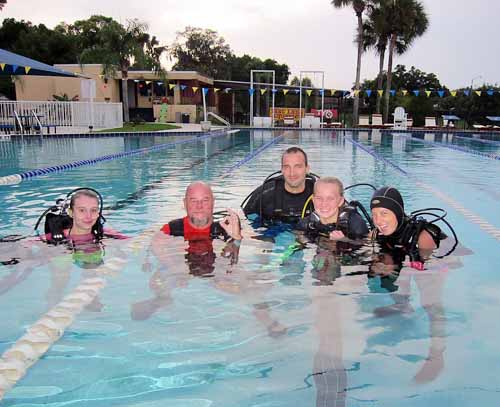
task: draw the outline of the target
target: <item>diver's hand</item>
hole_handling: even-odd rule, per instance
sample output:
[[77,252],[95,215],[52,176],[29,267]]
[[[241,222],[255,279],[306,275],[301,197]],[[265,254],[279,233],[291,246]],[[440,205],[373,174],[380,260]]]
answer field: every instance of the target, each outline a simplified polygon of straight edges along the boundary
[[335,230],[331,232],[330,232],[329,236],[330,240],[337,241],[335,240],[340,240],[344,238],[345,238],[345,236],[343,232],[339,230]]
[[223,218],[219,223],[226,232],[230,237],[236,240],[242,240],[241,231],[241,225],[240,220],[236,212],[231,209],[227,209],[229,215]]
[[223,249],[221,253],[221,256],[230,260],[230,265],[233,265],[238,263],[239,256],[240,244],[239,240],[234,240],[228,242]]

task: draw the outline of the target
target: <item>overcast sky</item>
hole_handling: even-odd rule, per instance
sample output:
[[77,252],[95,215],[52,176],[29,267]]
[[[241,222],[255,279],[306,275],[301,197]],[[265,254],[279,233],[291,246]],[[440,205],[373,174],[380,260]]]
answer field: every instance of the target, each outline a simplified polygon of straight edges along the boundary
[[[249,54],[263,59],[272,58],[289,66],[293,75],[299,75],[299,71],[325,71],[325,88],[351,88],[355,78],[356,48],[353,42],[356,24],[355,14],[351,9],[335,10],[328,0],[291,1],[287,0],[151,0],[145,1],[101,0],[70,1],[66,0],[45,0],[42,7],[39,0],[10,0],[0,15],[1,19],[8,17],[28,20],[35,24],[43,23],[52,28],[61,21],[70,22],[97,14],[111,16],[122,23],[131,18],[137,18],[148,23],[150,33],[157,36],[162,44],[170,44],[175,38],[175,34],[188,26],[214,29],[223,37],[237,55]],[[434,72],[443,84],[452,89],[470,85],[473,78],[475,87],[484,83],[495,84],[500,83],[500,43],[500,0],[422,0],[430,20],[429,30],[416,41],[410,51],[402,57],[396,57],[395,64],[413,65],[426,72]],[[376,77],[378,66],[378,57],[371,52],[363,56],[361,78],[371,78]],[[310,75],[316,87],[321,85],[320,75]]]

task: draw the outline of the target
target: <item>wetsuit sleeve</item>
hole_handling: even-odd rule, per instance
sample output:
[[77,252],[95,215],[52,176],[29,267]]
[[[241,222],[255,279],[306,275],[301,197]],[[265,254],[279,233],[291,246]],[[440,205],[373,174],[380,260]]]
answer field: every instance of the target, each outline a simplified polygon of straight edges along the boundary
[[170,235],[171,234],[170,230],[170,226],[169,224],[165,224],[165,226],[164,224],[160,230],[162,232],[167,235]]
[[247,216],[251,214],[259,214],[260,210],[261,197],[262,193],[262,186],[260,186],[254,190],[251,194],[245,205],[243,207],[244,214]]
[[369,230],[364,220],[359,213],[355,212],[351,214],[349,221],[349,226],[348,237],[354,239],[365,237],[369,232]]

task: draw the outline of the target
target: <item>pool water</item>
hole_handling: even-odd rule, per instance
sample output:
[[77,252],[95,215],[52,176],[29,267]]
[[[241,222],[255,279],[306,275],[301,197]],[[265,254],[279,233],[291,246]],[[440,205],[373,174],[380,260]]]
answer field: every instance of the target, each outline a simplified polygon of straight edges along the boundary
[[[0,260],[20,257],[20,264],[0,267],[0,354],[10,348],[41,316],[91,278],[105,282],[65,329],[64,334],[5,396],[0,406],[262,406],[459,406],[494,405],[500,398],[500,364],[495,362],[500,351],[499,330],[495,322],[500,310],[499,244],[500,160],[500,145],[490,136],[489,142],[440,134],[333,131],[242,131],[238,133],[190,143],[142,155],[114,160],[30,179],[14,186],[0,186],[0,235],[31,235],[34,223],[45,208],[74,188],[87,185],[103,193],[107,225],[132,237],[129,241],[106,240],[103,250],[104,267],[86,268],[62,247],[39,247],[26,240],[16,243],[0,243]],[[405,268],[389,288],[379,277],[367,278],[367,266],[344,258],[339,264],[327,248],[309,244],[302,250],[292,250],[296,235],[287,230],[275,230],[272,238],[244,222],[244,238],[236,265],[220,255],[224,242],[214,241],[214,255],[208,261],[186,253],[186,243],[176,237],[165,250],[169,264],[161,266],[148,250],[151,234],[162,224],[184,215],[182,200],[187,184],[202,178],[213,186],[217,209],[238,208],[242,200],[270,173],[279,169],[281,151],[296,144],[307,150],[312,171],[322,176],[335,175],[347,185],[358,183],[396,186],[404,196],[407,212],[426,207],[444,207],[461,241],[454,255],[431,261],[426,272]],[[193,136],[20,140],[0,142],[0,176],[165,143]],[[361,187],[348,191],[348,197],[368,205],[372,189]]]

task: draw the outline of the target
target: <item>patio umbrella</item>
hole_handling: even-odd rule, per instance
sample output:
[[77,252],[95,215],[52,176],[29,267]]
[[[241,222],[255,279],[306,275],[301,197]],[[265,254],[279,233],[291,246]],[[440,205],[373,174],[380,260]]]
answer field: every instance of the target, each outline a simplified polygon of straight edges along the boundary
[[0,49],[0,76],[15,75],[46,76],[80,77],[73,73],[64,71],[47,64],[7,51],[8,50]]

